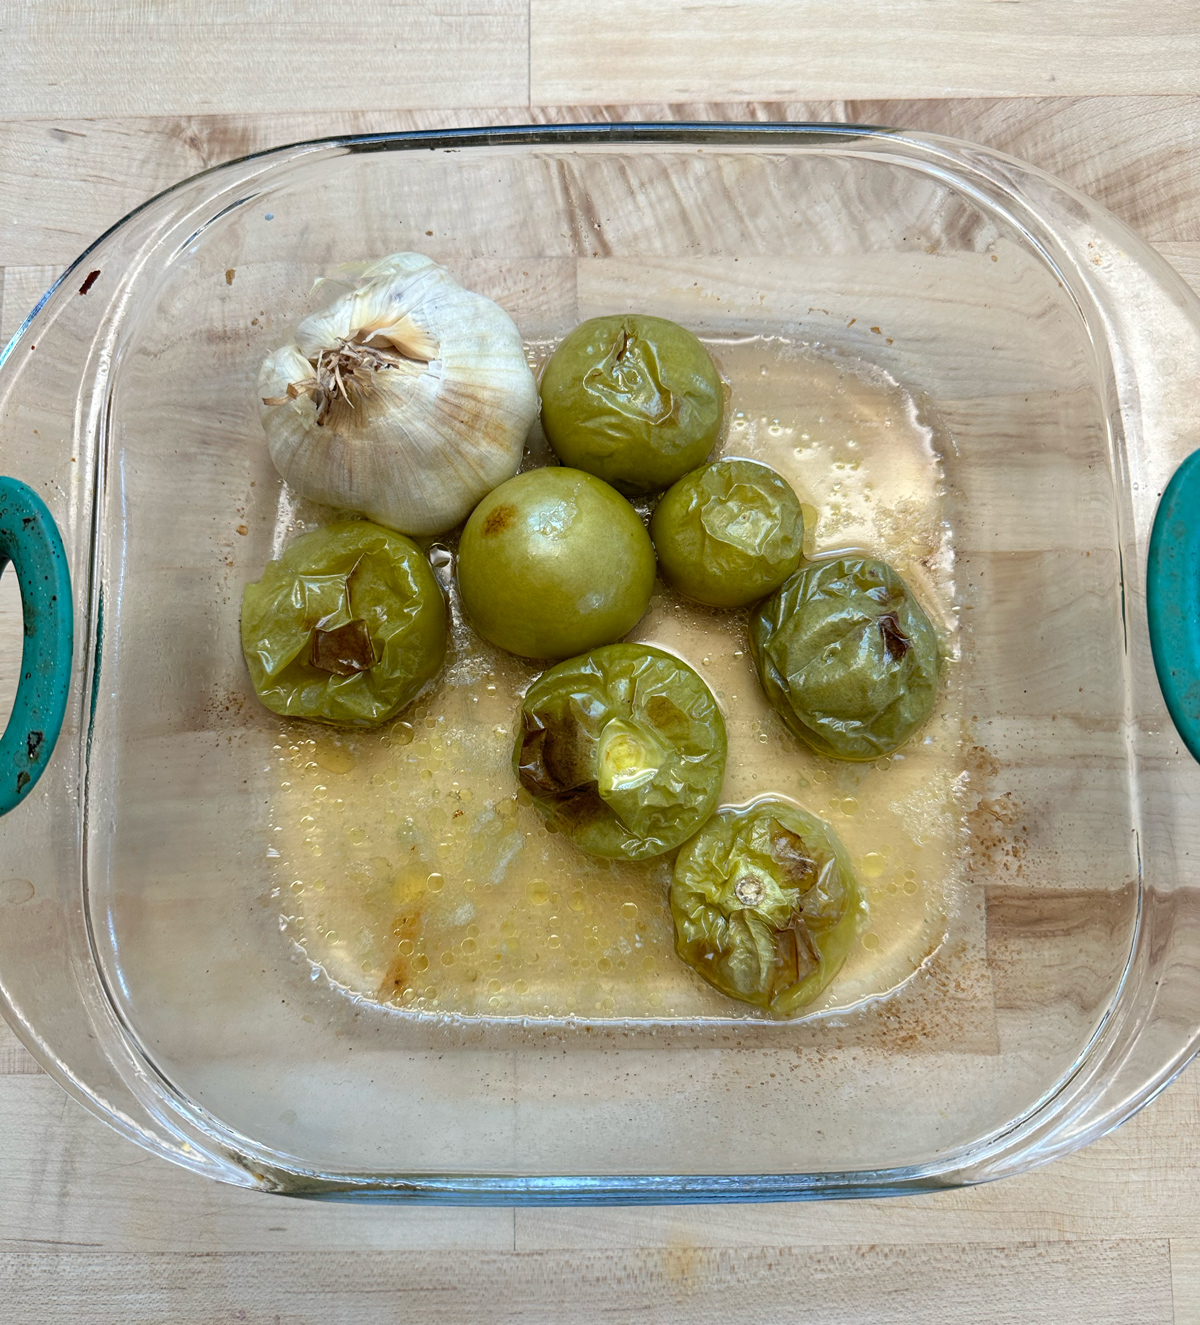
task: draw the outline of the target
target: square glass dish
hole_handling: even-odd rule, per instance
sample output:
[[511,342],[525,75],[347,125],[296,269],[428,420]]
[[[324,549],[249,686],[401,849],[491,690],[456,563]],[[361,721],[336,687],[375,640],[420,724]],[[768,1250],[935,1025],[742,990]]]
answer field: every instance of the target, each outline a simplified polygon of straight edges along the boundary
[[[0,824],[0,1005],[22,1040],[69,1092],[143,1146],[214,1178],[291,1194],[478,1200],[768,1199],[917,1190],[996,1177],[1072,1149],[1115,1125],[1158,1091],[1195,1051],[1200,1011],[1200,772],[1167,713],[1151,654],[1145,578],[1158,497],[1200,436],[1200,303],[1170,267],[1100,207],[1030,167],[958,141],[852,126],[620,126],[356,137],[291,146],[207,171],[148,202],[99,240],[45,297],[0,359],[0,457],[17,484],[0,491],[0,543],[22,575],[27,665],[0,761],[6,816]],[[719,996],[674,957],[666,891],[671,859],[612,866],[574,853],[519,792],[510,764],[516,707],[536,668],[487,648],[464,623],[453,594],[454,537],[424,541],[454,609],[449,667],[438,685],[383,730],[347,733],[279,719],[256,702],[238,644],[241,592],[292,535],[329,517],[286,490],[267,456],[254,385],[260,362],[325,295],[313,283],[346,263],[404,250],[426,253],[512,314],[535,367],[577,322],[600,313],[646,312],[683,322],[707,343],[730,389],[721,453],[762,458],[787,476],[807,509],[810,554],[859,547],[890,559],[918,589],[947,657],[939,703],[926,730],[893,759],[852,766],[801,751],[758,694],[743,614],[690,609],[660,589],[634,635],[684,655],[718,695],[731,735],[724,804],[779,791],[836,826],[868,896],[869,920],[841,976],[801,1017],[775,1020]],[[1195,494],[1178,490],[1151,607],[1166,695],[1187,737],[1194,658],[1177,573],[1199,522]]]

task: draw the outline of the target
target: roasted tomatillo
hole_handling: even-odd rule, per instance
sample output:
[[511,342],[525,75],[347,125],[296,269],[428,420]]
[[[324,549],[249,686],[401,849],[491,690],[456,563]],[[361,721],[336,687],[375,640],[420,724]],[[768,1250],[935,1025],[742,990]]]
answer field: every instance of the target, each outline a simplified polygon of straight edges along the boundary
[[729,996],[787,1016],[810,1002],[834,979],[852,946],[865,910],[847,853],[831,827],[789,803],[767,797],[744,809],[721,809],[679,854],[669,895],[678,955],[712,985]]
[[597,318],[582,323],[565,338],[548,362],[541,381],[542,424],[547,438],[563,464],[590,472],[630,494],[660,491],[702,462],[716,444],[723,417],[723,387],[708,351],[693,334],[672,321],[640,314]]
[[766,696],[792,731],[819,753],[846,760],[865,761],[888,755],[905,743],[926,721],[936,700],[940,653],[934,628],[907,585],[888,563],[866,557],[846,556],[805,564],[751,617],[750,644]]
[[670,851],[691,836],[710,814],[720,795],[726,756],[726,731],[716,701],[702,679],[680,659],[645,644],[613,644],[563,662],[544,673],[529,689],[522,706],[513,763],[519,779],[543,815],[583,850],[609,858],[640,859]]
[[729,458],[710,463],[684,476],[663,496],[652,518],[650,530],[664,580],[677,591],[698,602],[717,607],[738,607],[754,603],[781,585],[796,569],[802,554],[804,528],[800,502],[787,482],[774,470],[753,460]]
[[406,537],[363,520],[326,525],[291,542],[278,560],[269,562],[260,581],[245,586],[240,625],[243,650],[255,691],[266,706],[280,715],[357,726],[374,726],[398,714],[441,669],[446,649],[446,603],[424,554]]

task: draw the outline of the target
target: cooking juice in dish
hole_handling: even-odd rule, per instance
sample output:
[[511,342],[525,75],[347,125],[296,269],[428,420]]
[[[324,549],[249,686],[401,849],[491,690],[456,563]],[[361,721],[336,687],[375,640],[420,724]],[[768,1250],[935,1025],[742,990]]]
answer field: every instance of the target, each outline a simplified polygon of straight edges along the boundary
[[[433,544],[430,557],[451,599],[452,629],[446,669],[435,685],[388,726],[361,732],[290,722],[279,724],[273,871],[284,928],[320,978],[352,997],[415,1014],[478,1017],[743,1020],[765,1015],[719,994],[676,957],[667,895],[675,853],[640,862],[611,861],[584,854],[547,824],[515,779],[511,757],[522,694],[543,668],[489,646],[464,622],[452,576],[453,541]],[[770,793],[828,821],[848,849],[868,905],[868,921],[841,972],[804,1014],[845,1009],[896,990],[936,956],[959,905],[964,856],[962,718],[956,674],[957,639],[952,535],[945,521],[939,435],[906,392],[876,369],[780,338],[707,339],[706,343],[732,391],[725,426],[714,454],[761,460],[787,478],[803,504],[807,556],[859,549],[890,562],[913,588],[938,631],[945,660],[938,703],[928,724],[892,757],[860,765],[816,756],[788,732],[761,692],[748,648],[748,610],[709,609],[683,600],[658,583],[647,614],[630,636],[681,656],[705,679],[722,707],[729,740],[722,805],[743,805]],[[281,504],[277,543],[310,526],[296,508]],[[534,346],[530,363],[543,364],[552,346]]]

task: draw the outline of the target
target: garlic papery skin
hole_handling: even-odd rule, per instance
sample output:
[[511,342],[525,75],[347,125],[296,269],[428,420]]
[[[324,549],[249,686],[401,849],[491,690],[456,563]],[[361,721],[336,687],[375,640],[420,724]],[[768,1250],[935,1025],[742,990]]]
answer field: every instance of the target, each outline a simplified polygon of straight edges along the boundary
[[538,406],[537,388],[515,323],[496,303],[457,284],[446,269],[420,254],[402,252],[368,265],[357,278],[357,288],[298,324],[295,343],[278,348],[264,360],[258,379],[261,415],[272,460],[286,483],[302,496],[362,515],[411,536],[442,533],[462,521],[486,493],[516,473]]

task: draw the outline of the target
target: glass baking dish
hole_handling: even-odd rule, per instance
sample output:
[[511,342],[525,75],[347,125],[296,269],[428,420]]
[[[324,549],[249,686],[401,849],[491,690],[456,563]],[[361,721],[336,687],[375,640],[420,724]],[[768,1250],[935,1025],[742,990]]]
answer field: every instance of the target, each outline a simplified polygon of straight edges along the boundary
[[[1200,776],[1159,691],[1150,634],[1179,730],[1194,740],[1196,645],[1186,570],[1199,525],[1195,466],[1181,470],[1150,546],[1158,497],[1200,436],[1200,303],[1170,267],[1101,207],[1038,171],[992,151],[947,139],[857,126],[618,125],[369,136],[300,144],[210,169],[150,200],[95,243],[43,299],[0,359],[1,494],[0,545],[22,577],[27,663],[0,761],[6,817],[0,823],[0,1005],[28,1048],[76,1099],[147,1149],[220,1180],[290,1194],[471,1201],[772,1199],[913,1191],[995,1178],[1081,1146],[1139,1109],[1191,1058],[1198,1030]],[[804,1017],[775,1021],[720,999],[672,957],[662,863],[611,872],[567,854],[519,795],[507,763],[516,697],[535,671],[486,653],[457,615],[447,679],[381,734],[342,735],[277,719],[254,701],[237,642],[241,591],[290,535],[327,515],[291,498],[271,466],[257,418],[254,375],[340,264],[406,249],[427,253],[514,316],[535,366],[575,322],[602,312],[645,311],[677,319],[705,338],[731,388],[724,452],[764,457],[788,475],[810,512],[813,552],[863,545],[894,559],[932,607],[949,663],[929,731],[896,760],[854,767],[799,753],[754,695],[740,617],[683,610],[660,592],[636,635],[679,650],[710,680],[731,725],[727,803],[779,790],[838,826],[868,891],[869,925],[842,977]],[[422,916],[418,942],[392,918],[401,894]],[[454,539],[428,544],[448,587]]]

